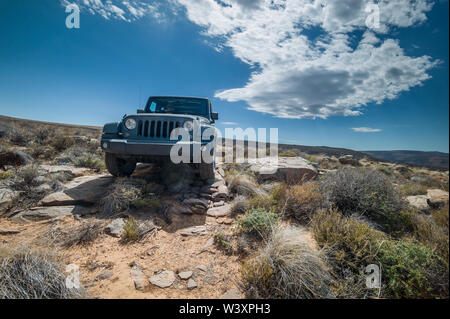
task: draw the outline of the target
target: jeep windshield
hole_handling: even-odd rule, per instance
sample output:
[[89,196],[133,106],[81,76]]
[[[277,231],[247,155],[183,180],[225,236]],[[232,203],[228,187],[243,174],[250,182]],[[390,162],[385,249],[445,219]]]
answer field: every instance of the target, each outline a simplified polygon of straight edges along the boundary
[[146,106],[145,113],[158,113],[181,114],[185,114],[202,116],[207,117],[208,113],[208,100],[204,99],[194,98],[163,97],[162,97],[150,97]]

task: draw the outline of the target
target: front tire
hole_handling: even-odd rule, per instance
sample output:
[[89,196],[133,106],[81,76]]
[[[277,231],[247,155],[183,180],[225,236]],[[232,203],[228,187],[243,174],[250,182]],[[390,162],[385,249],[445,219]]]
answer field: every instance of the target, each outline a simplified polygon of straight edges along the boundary
[[106,167],[110,174],[116,177],[128,177],[132,174],[136,167],[136,161],[133,159],[124,159],[120,158],[115,155],[110,153],[106,153],[105,156],[105,161]]

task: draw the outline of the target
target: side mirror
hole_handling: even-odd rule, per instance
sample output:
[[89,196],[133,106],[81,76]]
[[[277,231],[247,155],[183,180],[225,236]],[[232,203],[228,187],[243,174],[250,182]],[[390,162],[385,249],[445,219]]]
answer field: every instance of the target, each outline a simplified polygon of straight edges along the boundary
[[137,109],[137,114],[140,114],[145,113],[144,109]]
[[219,120],[219,113],[215,112],[212,112],[211,115],[212,120]]

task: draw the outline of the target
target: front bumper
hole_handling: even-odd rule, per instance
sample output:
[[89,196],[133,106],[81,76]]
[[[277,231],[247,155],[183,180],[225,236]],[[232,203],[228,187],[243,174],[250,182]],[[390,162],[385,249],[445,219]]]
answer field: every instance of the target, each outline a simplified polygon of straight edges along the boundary
[[198,142],[194,142],[152,143],[140,141],[133,140],[113,139],[102,139],[101,144],[101,148],[106,152],[123,155],[133,155],[140,156],[138,155],[149,156],[170,156],[170,152],[172,148],[176,145],[189,145],[191,153],[192,155],[196,149],[202,151],[202,147],[208,144],[208,142],[202,143]]

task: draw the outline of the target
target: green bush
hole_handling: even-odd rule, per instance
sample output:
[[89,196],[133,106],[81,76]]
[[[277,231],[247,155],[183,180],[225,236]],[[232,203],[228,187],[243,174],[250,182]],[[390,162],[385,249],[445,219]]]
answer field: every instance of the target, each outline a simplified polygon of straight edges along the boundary
[[282,151],[278,153],[278,156],[281,157],[296,157],[298,156],[296,152],[292,150],[285,150],[287,151]]
[[386,175],[375,170],[347,168],[341,168],[335,172],[327,174],[320,182],[320,189],[328,205],[337,207],[342,214],[349,215],[355,214],[362,215],[376,223],[387,232],[394,231],[402,216],[399,214],[405,206],[400,194],[394,187]]
[[378,260],[382,267],[382,272],[388,294],[393,297],[398,298],[425,298],[448,297],[448,269],[440,258],[429,248],[412,242],[402,241],[387,241],[381,246]]
[[93,169],[97,171],[100,171],[105,168],[105,166],[104,162],[101,158],[96,155],[88,153],[79,157],[74,160],[74,165],[78,167],[84,167]]
[[239,231],[245,233],[263,238],[266,238],[271,232],[273,227],[277,224],[278,220],[278,215],[272,212],[269,212],[263,209],[251,209],[247,214],[239,218],[237,222]]
[[53,139],[52,144],[53,148],[58,152],[61,152],[69,148],[74,145],[74,139],[67,136],[63,136],[59,135],[61,136],[57,136]]
[[123,242],[134,242],[140,239],[140,231],[138,223],[133,217],[129,217],[123,228],[123,232],[122,233],[121,238]]

